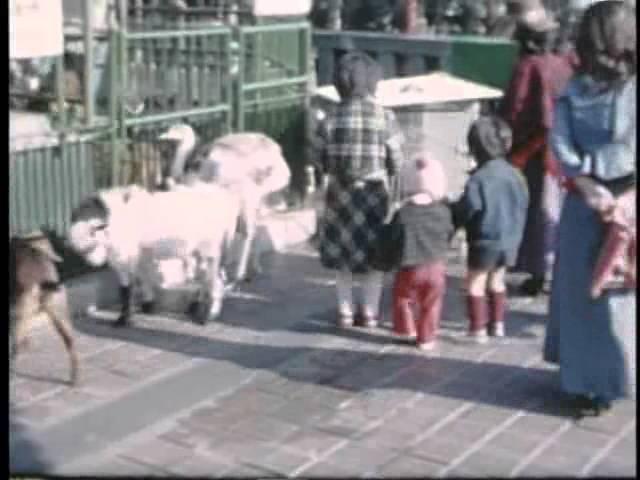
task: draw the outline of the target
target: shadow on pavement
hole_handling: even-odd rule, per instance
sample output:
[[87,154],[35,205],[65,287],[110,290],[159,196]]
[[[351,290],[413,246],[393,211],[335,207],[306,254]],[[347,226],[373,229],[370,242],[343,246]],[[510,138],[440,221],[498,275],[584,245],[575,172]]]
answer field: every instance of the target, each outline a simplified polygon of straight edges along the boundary
[[[273,296],[270,303],[286,307],[287,298],[293,295],[305,296],[309,290],[324,291],[328,306],[334,305],[334,272],[319,267],[319,259],[313,256],[290,253],[264,256],[265,273],[251,282],[242,284],[241,289],[247,296],[253,295],[258,296],[268,291]],[[231,298],[226,299],[222,322],[229,325],[260,331],[271,331],[283,329],[284,322],[275,324],[258,320],[269,304],[245,298]],[[467,328],[467,318],[464,300],[464,282],[460,276],[448,275],[446,295],[442,311],[441,326],[451,331],[464,332]],[[509,337],[521,339],[534,339],[538,336],[528,331],[533,325],[543,323],[546,315],[511,306],[507,313],[507,328]],[[381,324],[391,328],[391,323],[393,274],[386,274],[385,279],[385,288],[383,292],[381,310]],[[291,315],[292,324],[285,325],[285,330],[300,331],[300,319]],[[534,301],[513,298],[517,305],[534,303]],[[333,309],[328,315],[320,319],[335,322]],[[547,302],[543,298],[534,300],[538,303]],[[305,276],[304,272],[314,272]],[[450,262],[450,266],[454,266],[454,262]],[[289,272],[295,272],[292,276]]]
[[[571,414],[562,407],[563,400],[555,385],[555,373],[549,370],[489,362],[480,363],[459,359],[420,355],[411,347],[407,347],[407,353],[389,352],[385,353],[358,351],[342,348],[287,347],[230,342],[176,332],[169,335],[162,329],[133,327],[126,329],[114,329],[107,324],[91,324],[82,321],[77,328],[84,333],[178,353],[197,358],[233,363],[243,368],[271,371],[290,381],[331,387],[356,394],[373,390],[390,389],[433,394],[477,403],[560,416]],[[383,385],[378,384],[382,379],[390,378],[395,374],[393,378]],[[392,338],[377,342],[392,344]],[[354,331],[351,335],[358,336],[364,334]],[[188,348],[175,346],[179,344],[188,345]]]
[[13,414],[14,407],[10,402],[9,411],[9,471],[10,475],[30,476],[42,476],[44,472],[51,471],[51,463],[46,459],[42,448],[37,442],[32,439],[27,427],[22,423],[16,420]]

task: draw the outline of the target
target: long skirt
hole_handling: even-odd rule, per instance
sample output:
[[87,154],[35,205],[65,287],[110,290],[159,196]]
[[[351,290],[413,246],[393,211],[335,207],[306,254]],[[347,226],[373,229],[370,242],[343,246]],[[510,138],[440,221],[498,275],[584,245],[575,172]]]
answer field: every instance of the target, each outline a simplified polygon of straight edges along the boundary
[[592,394],[611,401],[635,392],[635,361],[636,321],[635,290],[606,290],[598,300],[590,299],[590,284],[597,256],[605,236],[605,226],[596,213],[586,205],[581,197],[574,193],[569,193],[565,201],[558,230],[558,244],[550,302],[549,315],[544,346],[544,360],[559,365],[561,389],[570,394]]
[[333,180],[327,188],[325,210],[319,226],[319,239],[320,261],[325,268],[337,270],[347,270],[357,274],[368,273],[371,269],[370,262],[371,252],[387,214],[389,202],[389,198],[385,184],[380,181],[368,181],[362,187],[350,186],[342,186]]
[[557,178],[544,171],[542,155],[537,155],[528,161],[523,173],[527,181],[530,199],[523,238],[514,270],[526,273],[541,278],[546,278],[551,272],[554,260],[557,226],[564,196],[564,192]]

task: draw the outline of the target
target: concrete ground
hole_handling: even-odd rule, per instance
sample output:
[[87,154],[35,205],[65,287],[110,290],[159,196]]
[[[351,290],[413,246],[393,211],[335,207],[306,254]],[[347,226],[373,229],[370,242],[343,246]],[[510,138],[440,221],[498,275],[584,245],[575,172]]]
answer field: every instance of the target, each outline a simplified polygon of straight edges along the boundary
[[[375,330],[352,329],[340,330],[334,327],[334,292],[331,272],[322,269],[313,250],[306,244],[269,256],[265,273],[228,298],[221,321],[203,327],[190,323],[183,315],[137,315],[134,328],[116,330],[109,325],[117,315],[115,309],[100,309],[93,317],[79,316],[74,320],[81,361],[81,383],[74,389],[66,385],[68,367],[62,344],[47,325],[34,330],[30,350],[17,359],[10,382],[10,471],[15,474],[215,476],[340,476],[344,477],[385,476],[636,476],[636,398],[618,402],[610,413],[600,418],[574,419],[557,387],[557,370],[540,359],[545,323],[546,300],[511,299],[506,339],[482,345],[467,344],[463,336],[466,323],[461,290],[462,267],[453,251],[438,351],[429,354],[395,341],[390,333],[389,288],[385,290],[383,324]],[[74,303],[83,292],[76,289]]]

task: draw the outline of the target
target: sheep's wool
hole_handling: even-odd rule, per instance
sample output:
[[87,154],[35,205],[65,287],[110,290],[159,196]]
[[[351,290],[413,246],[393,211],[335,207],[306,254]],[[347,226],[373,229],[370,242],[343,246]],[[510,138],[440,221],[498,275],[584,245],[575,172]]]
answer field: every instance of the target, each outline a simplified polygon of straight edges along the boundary
[[197,185],[168,192],[150,193],[142,189],[136,188],[123,191],[116,189],[104,192],[101,197],[110,211],[109,234],[111,247],[110,261],[120,265],[137,260],[140,250],[148,249],[156,259],[190,256],[195,250],[204,256],[218,256],[225,236],[233,234],[238,210],[236,197],[215,185]]

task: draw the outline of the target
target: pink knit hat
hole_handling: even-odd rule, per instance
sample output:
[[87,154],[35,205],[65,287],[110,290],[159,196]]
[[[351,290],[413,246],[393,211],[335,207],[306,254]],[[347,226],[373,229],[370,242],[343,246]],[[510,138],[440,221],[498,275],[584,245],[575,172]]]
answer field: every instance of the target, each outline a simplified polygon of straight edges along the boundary
[[419,204],[428,204],[443,199],[447,192],[447,178],[441,163],[439,161],[428,154],[421,154],[414,158],[405,162],[401,169],[400,176],[400,188],[402,197],[405,198],[411,197],[412,202]]

